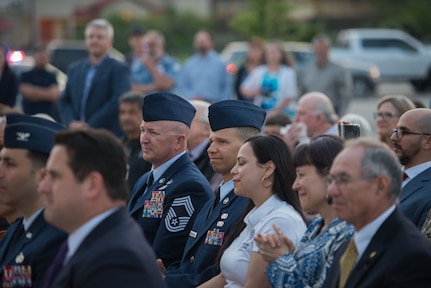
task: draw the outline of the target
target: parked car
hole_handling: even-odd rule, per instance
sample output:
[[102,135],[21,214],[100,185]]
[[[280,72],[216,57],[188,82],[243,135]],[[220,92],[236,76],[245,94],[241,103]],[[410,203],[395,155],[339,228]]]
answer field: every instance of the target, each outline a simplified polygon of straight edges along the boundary
[[[349,59],[331,59],[335,62],[349,70],[353,79],[353,93],[355,97],[366,97],[374,94],[376,86],[380,79],[379,69],[373,64],[368,62]],[[315,57],[313,52],[311,43],[305,42],[295,42],[282,42],[284,50],[292,55],[295,61],[295,69],[297,74],[298,86],[301,87],[301,81],[305,72],[309,65],[315,64]],[[227,69],[231,74],[235,74],[239,67],[245,60],[248,49],[248,43],[245,41],[236,41],[227,44],[220,54],[223,59],[227,62]]]
[[[87,50],[85,44],[85,40],[53,40],[48,44],[48,48],[51,54],[51,63],[59,69],[65,73],[67,73],[67,70],[70,64],[76,61],[84,58],[88,56]],[[120,52],[114,48],[111,48],[109,56],[122,62],[126,61],[125,60],[125,56]]]
[[422,90],[431,85],[431,51],[428,46],[401,30],[395,29],[346,29],[340,31],[337,37],[336,44],[336,48],[331,49],[331,56],[335,59],[365,61],[374,63],[379,68],[382,80],[397,80],[410,81],[417,90]]

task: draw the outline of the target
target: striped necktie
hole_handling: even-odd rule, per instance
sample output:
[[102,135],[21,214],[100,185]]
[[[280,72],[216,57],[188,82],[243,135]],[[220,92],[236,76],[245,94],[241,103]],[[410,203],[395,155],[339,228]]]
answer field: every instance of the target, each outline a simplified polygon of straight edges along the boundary
[[340,260],[340,273],[339,288],[343,288],[345,285],[352,269],[356,261],[358,255],[355,243],[353,237],[350,241],[348,246],[346,250],[342,256]]

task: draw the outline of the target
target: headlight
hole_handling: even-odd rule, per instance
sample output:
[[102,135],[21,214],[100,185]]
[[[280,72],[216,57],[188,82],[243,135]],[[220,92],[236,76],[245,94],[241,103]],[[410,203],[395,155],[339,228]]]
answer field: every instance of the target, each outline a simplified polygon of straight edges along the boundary
[[16,51],[10,51],[7,55],[7,59],[8,63],[12,64],[17,64],[21,63],[21,62],[24,58],[25,57],[25,53],[22,51],[14,50]]

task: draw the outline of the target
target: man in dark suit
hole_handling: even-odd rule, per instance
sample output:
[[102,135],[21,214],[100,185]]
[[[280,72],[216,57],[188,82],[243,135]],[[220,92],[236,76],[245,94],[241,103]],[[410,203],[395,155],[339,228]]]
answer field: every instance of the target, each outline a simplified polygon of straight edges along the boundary
[[88,23],[85,32],[86,44],[89,55],[89,59],[84,59],[72,64],[68,72],[68,79],[65,90],[60,99],[60,110],[63,122],[71,128],[93,127],[94,128],[105,128],[118,136],[122,135],[118,120],[118,99],[124,93],[130,90],[129,68],[123,63],[109,57],[108,54],[112,46],[113,38],[113,29],[111,24],[105,19],[96,19]]
[[141,126],[141,134],[140,138],[144,159],[152,164],[151,171],[143,175],[135,184],[129,204],[130,213],[140,224],[148,241],[155,251],[157,257],[162,259],[164,265],[168,265],[174,261],[180,260],[189,233],[197,214],[208,200],[213,199],[213,193],[208,182],[191,160],[186,151],[188,133],[190,124],[195,114],[195,109],[189,102],[174,94],[166,92],[159,92],[145,96],[142,109],[143,119]]
[[55,132],[64,129],[65,127],[53,121],[33,116],[10,114],[7,118],[7,124],[4,135],[4,147],[0,153],[0,202],[9,206],[16,210],[22,217],[9,227],[4,237],[0,243],[0,287],[41,287],[42,281],[61,244],[66,237],[65,233],[53,227],[46,222],[43,216],[43,199],[38,193],[37,188],[46,173],[46,164],[53,142]]
[[208,108],[210,103],[200,100],[191,100],[190,103],[196,108],[196,113],[191,123],[189,134],[187,140],[187,148],[191,159],[210,183],[213,191],[217,189],[221,181],[221,174],[215,173],[211,165],[207,150],[210,146],[209,137],[211,130],[208,117]]
[[[216,260],[218,253],[223,242],[232,227],[246,208],[249,201],[245,198],[236,195],[233,190],[234,186],[230,171],[236,163],[238,150],[247,139],[260,133],[266,114],[263,109],[245,101],[231,100],[226,100],[212,104],[209,108],[209,119],[212,131],[210,135],[210,144],[208,152],[213,169],[222,175],[222,183],[218,190],[216,201],[209,202],[200,212],[198,218],[190,232],[181,261],[174,263],[166,269],[165,281],[170,288],[180,287],[182,288],[195,287],[220,273]],[[164,267],[161,268],[164,273]]]
[[346,146],[335,159],[330,170],[328,194],[333,198],[333,204],[337,217],[353,224],[355,231],[354,237],[339,249],[334,258],[333,264],[327,276],[325,287],[365,287],[369,288],[392,287],[430,287],[431,281],[431,275],[429,271],[431,264],[431,245],[426,238],[420,234],[419,230],[405,217],[396,206],[401,189],[401,168],[395,154],[384,143],[368,139],[358,139],[346,142]]
[[403,181],[399,207],[402,212],[421,230],[426,218],[428,212],[431,208],[431,124],[431,109],[423,108],[406,111],[400,118],[397,124],[395,131],[392,135],[393,149],[403,166]]
[[158,270],[153,252],[147,242],[139,226],[129,215],[125,206],[128,198],[128,192],[126,180],[127,160],[122,144],[114,135],[104,130],[85,129],[58,133],[55,138],[55,144],[47,164],[47,176],[43,179],[39,188],[45,199],[45,218],[49,223],[66,231],[70,235],[62,246],[45,279],[44,287],[71,288],[99,287],[112,288],[125,287],[129,288],[140,287],[158,288],[165,286]]

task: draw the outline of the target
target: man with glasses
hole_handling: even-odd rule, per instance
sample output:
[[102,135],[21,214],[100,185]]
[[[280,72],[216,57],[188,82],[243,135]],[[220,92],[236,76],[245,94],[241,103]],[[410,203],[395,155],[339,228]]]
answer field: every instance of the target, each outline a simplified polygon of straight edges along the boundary
[[421,287],[430,287],[431,277],[429,270],[431,262],[431,246],[428,241],[400,211],[396,206],[401,189],[401,168],[397,157],[385,144],[375,140],[361,138],[346,142],[345,148],[336,157],[330,170],[328,194],[333,200],[333,204],[337,217],[352,224],[355,230],[354,236],[339,249],[335,256],[324,287]]
[[399,201],[400,210],[420,229],[424,223],[428,212],[431,207],[431,125],[431,109],[422,108],[406,111],[400,118],[395,129],[393,129],[391,139],[393,143],[393,149],[403,166],[403,174],[402,190]]

